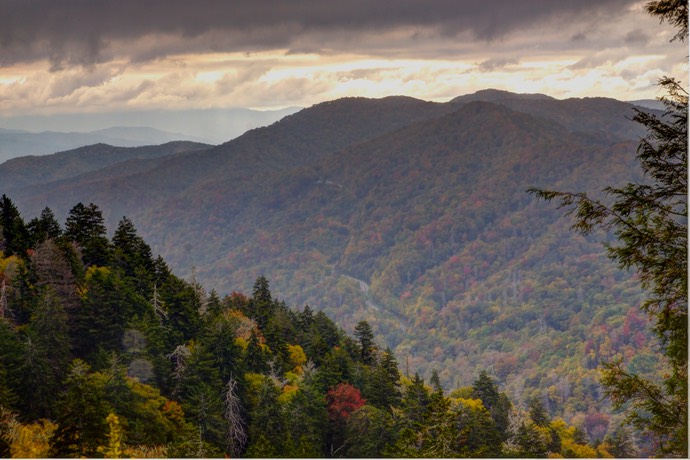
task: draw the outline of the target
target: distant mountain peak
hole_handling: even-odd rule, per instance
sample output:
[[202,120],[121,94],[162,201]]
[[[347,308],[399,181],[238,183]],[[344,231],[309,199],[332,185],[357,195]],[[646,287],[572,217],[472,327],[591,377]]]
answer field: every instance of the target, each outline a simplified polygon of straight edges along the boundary
[[452,103],[464,103],[477,100],[487,102],[498,101],[508,99],[542,100],[556,100],[553,97],[539,93],[514,93],[509,91],[496,89],[483,89],[470,94],[459,96],[449,101]]

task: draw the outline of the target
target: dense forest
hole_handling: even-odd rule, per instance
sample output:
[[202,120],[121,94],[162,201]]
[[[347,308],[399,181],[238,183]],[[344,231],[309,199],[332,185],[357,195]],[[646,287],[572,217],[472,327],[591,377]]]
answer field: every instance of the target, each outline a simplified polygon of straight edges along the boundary
[[[257,277],[250,295],[236,292],[221,298],[213,291],[207,292],[193,275],[188,281],[175,276],[160,255],[156,258],[129,218],[123,217],[109,239],[101,210],[94,203],[73,205],[63,227],[49,208],[26,223],[11,199],[4,195],[0,200],[1,247],[0,274],[0,453],[4,457],[274,457],[502,457],[627,457],[641,454],[631,429],[595,414],[571,424],[550,414],[547,401],[555,395],[535,393],[529,400],[511,400],[502,389],[497,369],[480,370],[468,386],[444,388],[435,369],[427,381],[377,343],[368,321],[359,321],[348,334],[321,311],[293,308],[272,296],[267,278]],[[643,320],[629,312],[624,324],[628,329]],[[632,335],[630,340],[644,340],[643,336]]]

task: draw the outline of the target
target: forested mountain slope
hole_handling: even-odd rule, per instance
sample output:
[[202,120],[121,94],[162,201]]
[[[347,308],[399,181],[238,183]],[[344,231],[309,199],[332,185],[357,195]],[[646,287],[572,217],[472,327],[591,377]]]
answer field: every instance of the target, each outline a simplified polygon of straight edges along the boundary
[[174,275],[160,256],[155,258],[129,218],[123,218],[109,239],[99,206],[78,204],[72,207],[63,227],[48,209],[26,222],[10,198],[3,194],[0,198],[0,418],[0,453],[3,457],[194,458],[217,457],[336,457],[589,457],[634,456],[638,451],[630,431],[616,423],[603,429],[597,418],[572,425],[549,414],[542,397],[532,398],[526,406],[503,393],[494,377],[482,369],[469,386],[444,390],[435,371],[428,380],[400,369],[395,354],[376,343],[369,323],[360,320],[349,335],[320,310],[292,308],[274,297],[264,276],[255,280],[250,296],[235,292],[221,298],[213,291],[209,293],[193,276],[188,282]]
[[602,402],[595,369],[601,359],[634,354],[638,371],[655,372],[655,358],[638,311],[641,295],[631,273],[620,272],[605,256],[600,242],[607,236],[573,237],[566,218],[524,193],[529,186],[595,192],[607,185],[637,177],[634,154],[641,130],[628,120],[633,106],[613,100],[556,100],[541,96],[519,97],[494,93],[492,103],[463,98],[447,104],[434,104],[407,98],[345,99],[318,105],[211,149],[151,159],[145,168],[125,163],[59,183],[23,188],[12,195],[24,215],[35,215],[47,204],[62,218],[76,201],[99,203],[110,226],[123,215],[131,216],[156,252],[163,254],[175,270],[186,276],[192,271],[211,288],[248,291],[258,275],[270,278],[275,295],[293,305],[308,304],[331,315],[346,329],[366,318],[380,342],[390,345],[404,364],[428,377],[434,367],[447,387],[467,385],[479,369],[488,368],[518,402],[540,395],[551,413],[607,425],[606,404]]
[[[124,147],[132,147],[165,143],[183,140],[190,141],[197,141],[201,139],[181,134],[164,131],[146,127],[115,127],[88,132],[56,132],[52,131],[32,132],[17,130],[0,129],[0,163],[12,158],[31,155],[46,155],[61,151],[77,148],[82,146],[103,143]],[[0,125],[3,121],[0,117]]]
[[175,154],[207,149],[211,145],[182,141],[176,141],[163,144],[138,147],[118,147],[105,144],[97,144],[81,147],[76,149],[43,156],[25,156],[12,159],[0,164],[0,181],[5,192],[10,192],[26,186],[37,186],[60,180],[72,179],[85,173],[93,173],[109,166],[133,159],[140,160],[151,159]]

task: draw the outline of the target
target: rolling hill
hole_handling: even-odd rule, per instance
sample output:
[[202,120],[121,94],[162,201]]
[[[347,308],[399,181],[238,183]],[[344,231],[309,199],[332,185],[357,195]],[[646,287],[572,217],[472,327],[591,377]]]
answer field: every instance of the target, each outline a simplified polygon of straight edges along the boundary
[[46,155],[94,144],[105,144],[123,147],[132,147],[161,144],[176,141],[201,141],[202,139],[187,135],[169,132],[146,127],[113,127],[109,128],[88,132],[57,132],[53,131],[33,132],[21,130],[0,129],[0,163],[14,158],[32,155]]

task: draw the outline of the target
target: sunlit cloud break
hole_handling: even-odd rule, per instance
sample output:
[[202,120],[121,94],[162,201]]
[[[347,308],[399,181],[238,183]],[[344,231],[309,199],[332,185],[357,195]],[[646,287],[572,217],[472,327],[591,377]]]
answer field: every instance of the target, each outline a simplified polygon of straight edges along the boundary
[[307,105],[344,96],[380,97],[397,94],[438,101],[490,87],[517,92],[542,92],[559,98],[603,96],[627,100],[657,97],[656,81],[662,76],[686,74],[684,47],[669,41],[673,33],[643,11],[641,2],[626,0],[566,2],[512,1],[460,2],[456,1],[340,2],[295,1],[291,2],[108,2],[10,0],[0,2],[5,15],[0,19],[0,116],[149,109],[177,109],[223,107],[245,107],[265,109]]

